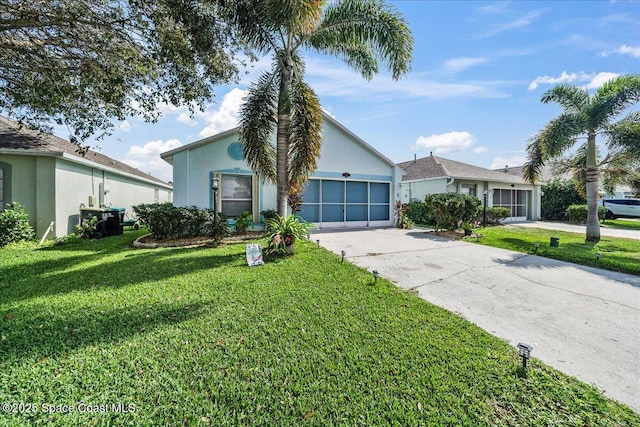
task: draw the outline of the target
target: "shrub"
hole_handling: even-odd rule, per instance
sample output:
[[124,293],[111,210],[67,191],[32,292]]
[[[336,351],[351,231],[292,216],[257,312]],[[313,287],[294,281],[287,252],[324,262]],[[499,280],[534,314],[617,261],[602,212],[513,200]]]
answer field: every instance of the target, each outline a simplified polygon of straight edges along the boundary
[[93,237],[97,237],[96,232],[96,226],[98,222],[98,217],[94,215],[89,221],[84,221],[80,224],[76,225],[73,233],[66,235],[56,239],[54,243],[57,246],[78,242],[84,239],[92,238]]
[[236,219],[235,226],[235,232],[238,233],[244,233],[252,223],[252,216],[250,212],[246,211],[240,214]]
[[268,225],[269,220],[278,218],[278,214],[276,210],[270,209],[268,209],[261,212],[260,212],[263,218],[263,226],[266,231],[268,231],[269,230]]
[[414,223],[421,224],[428,224],[430,220],[429,217],[429,211],[428,207],[426,203],[417,199],[413,198],[406,204],[408,207],[406,214]]
[[0,248],[10,243],[24,241],[30,241],[35,239],[35,231],[30,225],[28,215],[25,211],[23,206],[20,203],[16,202],[12,204],[9,204],[7,208],[0,212]]
[[397,200],[395,208],[395,213],[397,220],[397,227],[403,229],[414,229],[415,225],[414,221],[408,216],[409,206],[408,204],[404,204]]
[[228,233],[225,215],[209,209],[201,209],[195,206],[183,207],[177,207],[169,203],[157,203],[153,204],[143,204],[132,207],[141,223],[146,225],[154,238],[161,239],[171,238],[175,239],[191,237],[211,237],[217,245]]
[[544,193],[541,198],[541,215],[542,219],[551,220],[561,220],[566,218],[566,212],[568,207],[572,205],[580,205],[587,202],[578,192],[572,180],[564,179],[555,179],[540,188]]
[[[566,216],[569,221],[577,223],[585,223],[587,219],[588,211],[588,207],[585,203],[581,205],[573,205],[569,206],[566,210]],[[606,213],[606,209],[602,206],[598,206],[598,214],[599,218],[604,218]]]
[[294,215],[285,218],[278,215],[277,217],[271,219],[267,222],[270,233],[267,237],[267,247],[265,251],[267,255],[277,256],[289,253],[293,253],[293,245],[296,240],[306,239],[310,232],[312,224]]
[[500,224],[501,221],[507,218],[511,215],[511,209],[504,207],[488,207],[486,210],[487,224],[484,225],[495,225]]
[[455,230],[460,223],[474,221],[477,217],[481,203],[479,199],[475,197],[463,194],[453,193],[440,193],[438,194],[431,194],[426,196],[425,201],[428,207],[431,217],[435,222],[436,229]]

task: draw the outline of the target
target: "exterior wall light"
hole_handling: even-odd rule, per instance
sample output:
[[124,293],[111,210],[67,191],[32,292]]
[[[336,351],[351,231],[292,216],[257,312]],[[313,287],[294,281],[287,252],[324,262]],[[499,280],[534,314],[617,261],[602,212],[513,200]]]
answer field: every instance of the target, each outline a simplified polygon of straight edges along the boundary
[[533,347],[527,344],[523,343],[518,343],[517,347],[519,354],[522,359],[522,368],[525,376],[526,378],[527,372],[526,370],[527,366],[527,362],[530,357],[531,352],[533,349]]

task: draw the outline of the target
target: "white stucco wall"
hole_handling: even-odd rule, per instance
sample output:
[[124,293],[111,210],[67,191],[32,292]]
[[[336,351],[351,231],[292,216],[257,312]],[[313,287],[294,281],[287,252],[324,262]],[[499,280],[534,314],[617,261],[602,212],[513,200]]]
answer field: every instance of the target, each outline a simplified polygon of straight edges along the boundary
[[417,199],[423,202],[427,194],[432,194],[448,192],[447,183],[447,178],[438,178],[434,179],[417,181],[410,181],[402,182],[401,186],[402,190],[402,202],[407,203],[412,199]]

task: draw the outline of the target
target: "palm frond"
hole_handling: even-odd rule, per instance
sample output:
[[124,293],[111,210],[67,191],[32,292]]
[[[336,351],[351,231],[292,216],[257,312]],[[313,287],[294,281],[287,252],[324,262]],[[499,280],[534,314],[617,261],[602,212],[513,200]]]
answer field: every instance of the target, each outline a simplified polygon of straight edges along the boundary
[[276,151],[271,141],[275,129],[278,92],[278,74],[273,72],[269,73],[264,72],[249,88],[239,115],[240,141],[243,151],[244,157],[250,167],[262,178],[270,182],[276,182],[276,168],[275,163]]
[[311,87],[300,78],[296,78],[293,83],[292,99],[293,111],[290,127],[289,166],[289,186],[296,186],[300,187],[317,168],[317,158],[319,157],[322,144],[322,113],[320,103],[317,96]]
[[608,146],[611,148],[622,148],[632,157],[640,160],[640,111],[632,111],[624,118],[612,125],[606,128],[605,133],[608,139]]
[[580,87],[567,84],[560,84],[544,93],[541,98],[541,102],[546,104],[552,102],[558,103],[567,113],[580,114],[587,110],[589,106],[590,98],[588,91]]
[[591,115],[593,123],[592,128],[600,128],[606,126],[609,121],[626,109],[634,105],[640,101],[640,75],[631,74],[617,77],[603,84],[596,92],[592,100]]
[[542,169],[547,158],[544,145],[541,140],[541,134],[537,134],[529,140],[527,148],[527,160],[523,167],[522,176],[525,181],[535,184],[538,181],[542,174]]
[[550,121],[541,132],[538,137],[540,143],[544,145],[544,153],[550,158],[556,157],[560,155],[566,150],[575,144],[577,138],[585,134],[586,130],[585,119],[585,115],[575,114],[562,114],[556,118]]
[[384,2],[373,0],[345,0],[329,4],[325,9],[320,25],[308,36],[300,38],[300,42],[321,53],[333,55],[341,59],[369,80],[378,69],[378,61],[385,63],[393,78],[397,80],[409,71],[412,58],[413,38],[404,17],[393,8]]

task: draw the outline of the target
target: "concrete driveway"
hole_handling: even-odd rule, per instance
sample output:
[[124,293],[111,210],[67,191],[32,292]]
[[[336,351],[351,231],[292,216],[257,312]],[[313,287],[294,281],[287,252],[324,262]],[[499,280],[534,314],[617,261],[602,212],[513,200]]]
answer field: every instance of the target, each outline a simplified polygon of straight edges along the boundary
[[519,341],[534,345],[533,355],[557,369],[599,387],[608,396],[629,405],[640,413],[640,276],[625,275],[461,241],[453,241],[432,236],[421,230],[369,229],[349,231],[317,231],[311,238],[320,240],[320,245],[338,254],[344,249],[348,261],[370,270],[375,270],[401,288],[415,291],[424,299],[460,315],[493,334],[508,341],[515,346]]

